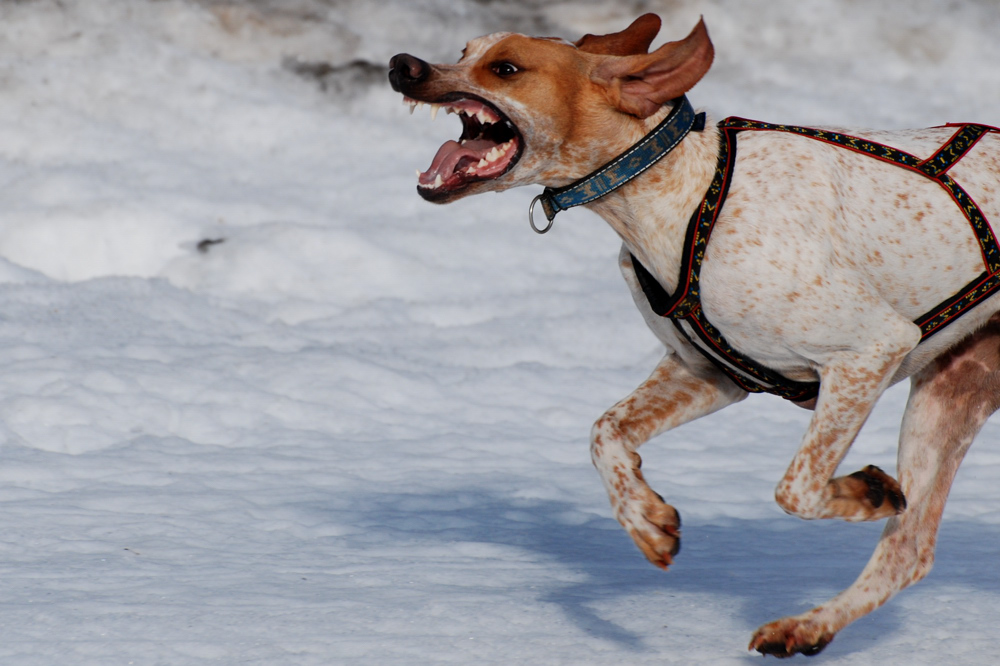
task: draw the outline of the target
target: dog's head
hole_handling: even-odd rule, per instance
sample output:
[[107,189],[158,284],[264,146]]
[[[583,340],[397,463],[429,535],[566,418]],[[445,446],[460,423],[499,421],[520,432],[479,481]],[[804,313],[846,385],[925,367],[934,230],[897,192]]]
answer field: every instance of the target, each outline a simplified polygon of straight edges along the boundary
[[443,144],[427,170],[418,174],[418,192],[429,201],[444,203],[472,194],[536,183],[555,187],[567,184],[600,166],[647,132],[643,120],[656,114],[666,102],[685,94],[711,67],[714,51],[703,21],[683,40],[666,44],[651,53],[647,52],[660,27],[660,18],[647,13],[621,32],[605,35],[587,35],[575,43],[556,38],[536,38],[510,33],[496,33],[469,41],[458,64],[431,65],[409,54],[399,54],[390,61],[389,81],[411,107],[430,103],[433,116],[440,109],[459,115],[463,126],[460,139]]

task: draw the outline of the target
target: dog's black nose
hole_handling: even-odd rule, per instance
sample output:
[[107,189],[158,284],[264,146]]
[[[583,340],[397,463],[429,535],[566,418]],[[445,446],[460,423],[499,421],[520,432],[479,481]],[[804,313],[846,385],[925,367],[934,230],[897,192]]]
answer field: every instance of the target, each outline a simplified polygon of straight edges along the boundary
[[389,78],[392,88],[398,92],[402,92],[409,87],[422,82],[427,79],[430,74],[431,67],[428,63],[406,53],[394,56],[389,63]]

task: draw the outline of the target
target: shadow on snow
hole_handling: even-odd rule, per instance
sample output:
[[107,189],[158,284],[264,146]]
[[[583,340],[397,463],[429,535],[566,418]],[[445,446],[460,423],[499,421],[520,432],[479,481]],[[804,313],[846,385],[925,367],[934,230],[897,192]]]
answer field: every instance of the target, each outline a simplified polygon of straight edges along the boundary
[[[565,519],[570,513],[579,516],[579,508],[567,502],[525,499],[475,491],[459,491],[437,495],[389,493],[365,498],[357,503],[372,513],[362,519],[370,529],[403,530],[418,539],[448,543],[488,543],[526,550],[558,563],[583,580],[579,582],[551,581],[547,588],[538,585],[539,601],[554,604],[583,631],[636,653],[650,649],[643,636],[603,616],[592,605],[622,597],[675,592],[709,594],[733,599],[748,633],[767,621],[808,610],[850,585],[867,562],[884,524],[849,524],[833,521],[806,522],[778,514],[774,520],[728,520],[711,523],[685,522],[682,552],[669,572],[664,573],[650,566],[612,518],[592,517],[581,524]],[[1000,581],[992,574],[1000,533],[997,526],[946,520],[942,527],[935,569],[919,586],[954,585],[1000,594]],[[905,620],[892,602],[843,632],[828,650],[828,654],[850,654],[897,630]]]

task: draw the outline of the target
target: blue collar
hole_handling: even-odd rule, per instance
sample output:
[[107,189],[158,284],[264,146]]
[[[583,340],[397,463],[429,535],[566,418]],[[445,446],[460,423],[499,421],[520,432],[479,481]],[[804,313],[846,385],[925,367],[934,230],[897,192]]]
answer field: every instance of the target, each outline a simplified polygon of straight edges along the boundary
[[[591,202],[617,189],[641,174],[669,153],[692,131],[702,131],[705,126],[705,113],[696,114],[685,95],[673,100],[674,107],[665,119],[640,141],[610,162],[575,182],[560,188],[545,188],[542,194],[535,197],[529,208],[529,221],[533,230],[540,234],[546,233],[552,226],[555,216],[559,211]],[[548,223],[543,229],[536,226],[533,219],[533,209],[540,200]]]

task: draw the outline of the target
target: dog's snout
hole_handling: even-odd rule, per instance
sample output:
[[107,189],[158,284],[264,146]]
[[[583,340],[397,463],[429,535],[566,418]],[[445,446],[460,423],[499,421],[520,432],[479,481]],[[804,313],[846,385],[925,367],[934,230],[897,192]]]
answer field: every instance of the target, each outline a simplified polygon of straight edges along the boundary
[[393,89],[398,92],[404,92],[406,88],[425,81],[430,75],[431,66],[426,62],[408,54],[403,53],[395,56],[389,61],[389,79]]

